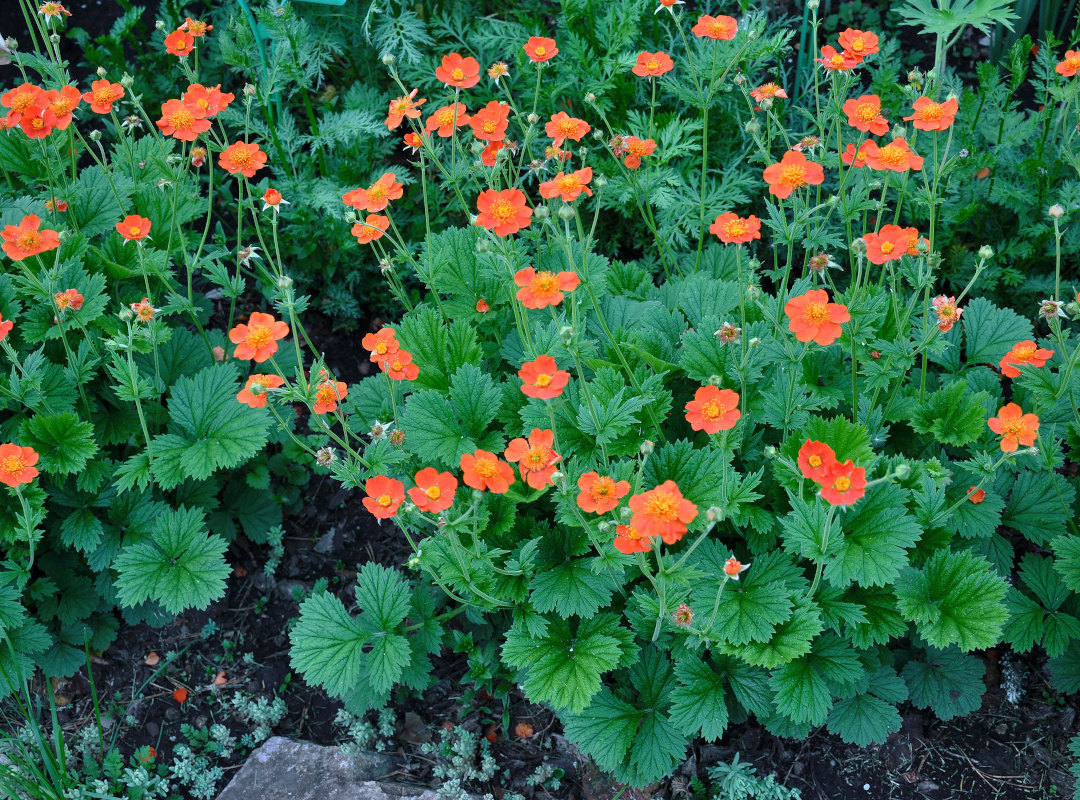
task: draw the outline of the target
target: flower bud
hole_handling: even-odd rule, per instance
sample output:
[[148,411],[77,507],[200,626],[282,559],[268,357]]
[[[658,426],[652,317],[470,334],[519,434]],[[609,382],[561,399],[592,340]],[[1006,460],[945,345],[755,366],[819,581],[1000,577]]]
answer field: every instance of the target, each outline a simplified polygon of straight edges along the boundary
[[277,283],[278,287],[283,290],[287,290],[291,288],[293,284],[293,279],[287,275],[283,275],[279,277]]
[[541,205],[536,208],[534,212],[534,219],[542,220],[547,219],[550,215],[550,211],[547,205]]
[[895,124],[891,130],[891,134],[894,139],[899,138],[905,138],[907,134],[906,131],[906,126]]
[[626,524],[630,523],[633,516],[633,511],[627,506],[621,506],[619,513],[621,521]]
[[381,58],[382,63],[387,66],[393,65],[396,59],[393,54],[388,52],[383,54]]
[[574,329],[570,326],[561,326],[559,329],[559,336],[564,345],[569,345],[572,343],[574,336]]
[[751,135],[755,135],[759,133],[761,129],[760,123],[755,119],[751,117],[744,125],[745,132]]
[[747,37],[748,41],[753,41],[757,39],[759,35],[757,30],[752,29],[747,32]]
[[602,173],[600,173],[595,175],[593,182],[594,187],[598,189],[602,189],[606,187],[608,183],[608,178]]
[[164,30],[166,26],[163,20],[158,19],[155,23],[155,30]]
[[559,208],[557,213],[560,219],[567,221],[574,219],[575,213],[574,209],[571,205],[563,203]]
[[55,44],[59,44],[61,38],[59,34],[53,33],[49,37],[51,42],[55,45]]
[[130,321],[133,317],[133,312],[129,308],[125,307],[120,310],[118,315],[121,321]]
[[711,506],[706,510],[705,515],[708,522],[718,522],[723,521],[725,515],[723,508],[716,506]]
[[5,40],[5,44],[8,49],[13,52],[18,49],[18,44],[17,40],[12,37],[10,37]]
[[104,67],[99,66],[96,71],[97,76],[100,78],[104,78],[107,73]]
[[1080,315],[1080,302],[1074,301],[1067,304],[1065,309],[1068,314],[1073,317]]
[[899,480],[906,480],[911,474],[911,466],[904,461],[896,466],[894,472],[894,476]]
[[646,456],[651,455],[654,451],[654,443],[650,440],[646,440],[641,443],[639,449],[640,455]]
[[602,533],[608,533],[611,529],[613,523],[609,521],[605,520],[598,523],[598,530]]
[[597,129],[593,129],[592,134],[593,138],[598,141],[602,141],[605,137],[604,131]]
[[775,459],[778,454],[778,450],[774,445],[769,445],[764,448],[764,457],[769,460]]
[[527,120],[530,125],[534,125],[538,123],[540,117],[535,113],[531,113],[527,116]]
[[710,385],[718,387],[722,385],[723,381],[722,377],[718,375],[711,375],[707,381],[707,385]]
[[1055,204],[1050,207],[1048,211],[1048,215],[1053,219],[1059,219],[1064,216],[1065,210],[1060,204]]
[[225,348],[221,346],[213,346],[212,351],[213,355],[216,361],[220,362],[224,361],[226,354]]
[[982,245],[979,249],[977,254],[979,258],[984,260],[988,260],[993,257],[994,253],[993,249],[988,245]]
[[133,76],[125,72],[121,78],[120,83],[124,88],[129,89],[133,86],[134,80]]
[[748,347],[752,349],[756,349],[762,345],[762,340],[758,337],[753,337],[747,341]]
[[101,137],[101,131],[95,131],[90,132],[89,137],[91,141],[96,142],[100,141]]
[[549,477],[553,485],[560,490],[566,488],[566,477],[564,473],[560,471],[556,471]]
[[592,92],[588,92],[584,97],[584,102],[587,104],[594,104],[596,100],[596,95]]
[[808,10],[812,11],[816,11],[819,7],[819,0],[807,0],[806,6]]
[[253,97],[257,94],[257,89],[255,85],[250,83],[246,83],[243,88],[243,95],[246,97]]
[[767,111],[771,109],[773,102],[771,98],[766,97],[759,101],[759,106],[763,111]]

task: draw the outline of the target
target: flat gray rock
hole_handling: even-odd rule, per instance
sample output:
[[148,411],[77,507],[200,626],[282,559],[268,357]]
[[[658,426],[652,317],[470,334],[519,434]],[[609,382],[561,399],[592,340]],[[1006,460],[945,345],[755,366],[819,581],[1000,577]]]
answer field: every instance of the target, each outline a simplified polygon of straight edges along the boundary
[[338,748],[277,737],[273,737],[255,750],[219,796],[217,800],[400,800],[404,798],[419,800],[437,800],[436,794],[429,789],[377,779],[394,771],[394,761],[387,755],[365,752],[349,757]]

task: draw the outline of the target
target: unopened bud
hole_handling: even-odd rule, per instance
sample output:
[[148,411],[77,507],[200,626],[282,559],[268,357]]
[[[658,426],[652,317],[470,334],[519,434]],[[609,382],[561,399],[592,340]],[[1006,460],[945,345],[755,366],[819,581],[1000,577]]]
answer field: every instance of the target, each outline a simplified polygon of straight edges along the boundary
[[344,215],[345,220],[349,225],[356,223],[358,220],[358,216],[356,212],[352,210],[347,210]]
[[705,514],[707,521],[714,522],[724,521],[724,512],[723,508],[716,506],[711,506],[706,510]]
[[630,523],[633,516],[633,511],[627,506],[622,506],[619,511],[620,519],[622,522],[627,524]]
[[383,64],[387,66],[393,65],[395,61],[395,56],[391,53],[384,53],[381,58]]
[[49,38],[53,44],[59,44],[61,38],[59,34],[55,33],[52,33]]
[[389,272],[392,268],[391,262],[387,259],[380,259],[378,263],[378,267],[380,271],[384,273]]
[[906,480],[910,475],[912,470],[909,464],[902,462],[895,467],[894,476],[899,480]]
[[559,489],[564,489],[566,485],[566,475],[560,471],[556,471],[549,477],[555,487]]
[[891,130],[891,134],[894,139],[906,137],[906,127],[902,125],[898,124],[893,126]]
[[988,245],[982,245],[979,249],[977,254],[979,258],[984,260],[988,260],[993,257],[994,253],[993,249]]
[[131,88],[134,82],[134,77],[128,73],[124,73],[120,80],[121,85],[125,88]]
[[283,290],[287,290],[291,288],[293,284],[293,279],[287,275],[283,275],[278,278],[277,284],[279,288]]
[[541,205],[536,208],[534,212],[534,218],[541,220],[547,219],[550,215],[550,209],[545,205]]
[[762,345],[762,340],[758,337],[753,337],[747,341],[748,347],[752,349],[756,349]]
[[13,52],[18,49],[18,43],[16,39],[10,37],[5,40],[5,44],[8,49]]
[[474,155],[478,155],[482,153],[486,147],[486,143],[480,140],[474,140],[471,145],[471,150]]
[[611,529],[613,523],[609,521],[605,520],[598,523],[598,530],[602,533],[608,533]]
[[778,454],[778,450],[774,445],[769,445],[764,448],[764,457],[769,460],[775,459]]
[[89,137],[91,141],[96,142],[100,141],[101,137],[101,131],[95,131],[90,132]]
[[641,443],[639,449],[640,455],[646,456],[651,455],[654,451],[654,443],[650,440],[646,440]]
[[97,76],[100,78],[104,78],[107,73],[104,67],[99,66],[96,71]]
[[1080,302],[1073,301],[1067,304],[1065,308],[1066,312],[1071,316],[1075,317],[1080,315]]
[[164,21],[159,19],[155,23],[155,30],[164,30],[166,26],[165,25]]
[[125,307],[120,310],[118,315],[121,321],[130,321],[133,317],[133,313],[130,309]]
[[559,336],[564,345],[568,345],[572,343],[574,336],[574,329],[570,326],[561,326],[559,329]]
[[808,10],[812,11],[816,11],[819,7],[819,0],[807,0],[806,6]]
[[539,120],[539,116],[535,113],[531,113],[527,116],[527,120],[530,125],[535,125]]
[[747,32],[747,38],[749,41],[753,41],[757,39],[759,35],[757,30],[752,29]]
[[707,384],[718,387],[722,385],[723,381],[722,377],[718,375],[712,375],[707,379]]
[[243,88],[243,93],[245,97],[255,97],[257,90],[255,85],[250,83],[246,83]]
[[[596,95],[592,92],[587,92],[584,97],[584,102],[591,105],[591,104],[595,103],[596,99]],[[599,133],[599,131],[596,132]]]
[[559,208],[557,213],[560,219],[567,221],[572,220],[575,215],[575,211],[572,205],[563,203]]
[[602,173],[596,174],[593,181],[593,185],[598,189],[602,189],[607,186],[608,182],[608,178]]
[[756,119],[752,118],[745,123],[744,128],[745,132],[751,135],[755,135],[761,131],[761,125]]
[[1059,219],[1065,214],[1065,209],[1059,204],[1055,204],[1050,207],[1048,211],[1048,215],[1053,219]]
[[759,106],[763,111],[767,111],[771,109],[773,102],[771,98],[766,97],[759,101]]

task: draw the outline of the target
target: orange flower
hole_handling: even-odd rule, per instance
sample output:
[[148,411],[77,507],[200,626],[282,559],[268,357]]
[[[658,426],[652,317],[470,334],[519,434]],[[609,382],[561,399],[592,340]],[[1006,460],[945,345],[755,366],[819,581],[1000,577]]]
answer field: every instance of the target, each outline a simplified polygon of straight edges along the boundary
[[107,114],[111,112],[113,103],[125,96],[125,89],[120,83],[111,83],[106,79],[94,81],[91,85],[91,90],[83,94],[83,99],[90,104],[92,111],[99,114]]
[[513,468],[508,464],[500,460],[492,453],[478,448],[473,454],[465,454],[461,457],[460,466],[463,471],[463,480],[466,485],[477,490],[487,490],[497,494],[504,494],[515,481]]
[[74,311],[80,310],[85,300],[84,296],[75,289],[71,288],[54,294],[54,300],[58,310],[61,314],[69,308]]
[[414,380],[418,377],[419,369],[417,365],[413,363],[411,352],[399,349],[393,354],[378,362],[381,370],[387,374],[393,380]]
[[413,89],[408,95],[397,98],[390,101],[387,119],[385,123],[389,131],[398,128],[404,119],[417,119],[422,115],[418,108],[427,101],[425,97],[415,101],[418,89]]
[[59,233],[53,230],[45,229],[40,229],[41,219],[36,215],[30,214],[24,216],[18,226],[12,225],[7,225],[0,234],[3,241],[2,250],[11,258],[16,261],[20,261],[28,257],[56,249],[59,245]]
[[507,189],[499,191],[489,189],[480,194],[477,201],[478,213],[474,223],[494,232],[498,236],[507,236],[531,225],[532,209],[528,207],[526,196],[519,189]]
[[455,52],[444,57],[441,62],[441,66],[436,69],[436,79],[448,85],[463,89],[470,88],[478,83],[480,70],[478,62],[472,57],[463,57]]
[[324,371],[319,377],[320,381],[315,388],[315,403],[313,407],[314,414],[321,415],[335,411],[338,407],[339,402],[347,396],[348,390],[344,382],[329,380]]
[[498,84],[499,79],[509,74],[509,67],[503,62],[496,62],[489,67],[487,71],[488,77]]
[[116,231],[125,239],[129,241],[137,241],[147,237],[151,228],[151,220],[136,215],[129,215],[122,221],[116,224]]
[[[46,138],[54,129],[56,119],[55,115],[47,106],[33,105],[22,114],[19,124],[28,138]],[[46,102],[42,95],[41,103]]]
[[262,151],[257,143],[236,142],[224,150],[219,156],[219,165],[231,174],[240,173],[247,178],[252,178],[256,172],[265,165],[267,158],[266,154]]
[[808,439],[800,449],[798,453],[797,462],[803,476],[818,483],[824,483],[827,473],[836,462],[835,452],[831,447],[824,443]]
[[577,199],[582,192],[591,197],[593,192],[586,186],[592,180],[592,170],[590,166],[568,174],[560,172],[549,181],[540,183],[539,188],[540,195],[546,199],[558,197],[565,202],[571,202]]
[[524,382],[521,388],[522,393],[529,397],[544,399],[552,399],[561,395],[569,380],[570,372],[557,369],[557,364],[554,358],[548,355],[541,355],[533,361],[524,363],[518,373],[519,378]]
[[13,322],[9,320],[5,322],[0,315],[0,340],[2,340],[7,337],[7,336],[13,328]]
[[[908,234],[906,229],[887,223],[878,233],[870,232],[864,235],[863,239],[867,247],[866,257],[871,264],[879,265],[902,258],[908,247]],[[916,230],[916,239],[918,235]]]
[[473,115],[469,121],[475,137],[483,141],[500,141],[504,138],[508,125],[509,106],[493,100]]
[[904,138],[895,138],[889,144],[880,147],[875,143],[871,141],[866,142],[866,160],[869,167],[875,170],[890,170],[898,172],[905,172],[910,169],[921,170],[924,159],[913,152]]
[[1064,60],[1058,63],[1055,67],[1056,72],[1066,77],[1074,77],[1080,69],[1080,51],[1068,50],[1065,55]]
[[263,200],[264,206],[263,210],[272,209],[276,212],[281,211],[280,206],[290,204],[289,201],[284,200],[279,190],[272,187],[268,187],[261,199]]
[[430,133],[434,131],[440,137],[447,138],[452,135],[455,127],[462,127],[469,124],[470,117],[468,116],[466,106],[460,102],[442,107],[433,112],[426,122],[425,130]]
[[913,105],[913,115],[902,118],[906,121],[913,121],[913,127],[920,130],[935,131],[945,130],[951,126],[955,120],[955,116],[958,111],[958,102],[956,98],[950,98],[943,103],[938,103],[925,96],[917,99]]
[[490,308],[489,304],[485,300],[484,298],[480,298],[477,302],[475,307],[477,312],[482,314],[487,312]]
[[750,567],[750,563],[743,564],[732,555],[724,564],[723,569],[724,573],[729,579],[737,581],[740,580],[740,574]]
[[527,441],[523,438],[516,438],[510,441],[504,453],[507,462],[518,463],[521,478],[533,489],[542,489],[552,484],[551,477],[557,469],[555,465],[562,459],[552,448],[555,436],[551,429],[542,430],[535,427],[531,432]]
[[655,53],[644,51],[638,55],[635,65],[631,70],[635,76],[652,78],[659,77],[672,70],[674,65],[672,60],[666,53],[659,51]]
[[244,387],[237,395],[238,401],[252,408],[261,408],[266,406],[268,398],[267,390],[280,388],[284,384],[284,380],[281,376],[274,374],[253,374],[248,377]]
[[974,504],[978,504],[984,501],[987,493],[982,489],[978,489],[974,486],[970,486],[967,492],[967,499]]
[[869,145],[876,144],[868,139],[860,145],[857,152],[853,143],[849,143],[846,147],[845,152],[841,154],[841,158],[844,164],[856,168],[861,168],[867,165],[867,149]]
[[595,470],[581,475],[577,482],[580,492],[576,500],[577,504],[583,511],[600,514],[606,513],[617,507],[621,498],[628,494],[631,488],[630,483],[624,480],[616,481],[607,476],[600,476]]
[[833,505],[852,505],[865,495],[866,479],[865,468],[854,466],[852,461],[848,460],[842,464],[838,462],[833,462],[825,473],[820,494],[828,502]]
[[999,409],[998,416],[988,419],[988,425],[993,432],[1003,437],[1000,446],[1001,450],[1006,453],[1016,451],[1019,445],[1029,447],[1034,445],[1039,425],[1039,418],[1034,414],[1024,414],[1020,406],[1014,403],[1010,403]]
[[542,309],[546,307],[560,304],[564,297],[564,292],[571,292],[580,285],[580,279],[576,272],[568,271],[556,273],[548,271],[536,272],[535,268],[529,267],[517,272],[514,277],[515,284],[520,288],[515,295],[527,309]]
[[739,394],[729,389],[721,389],[712,385],[697,388],[694,399],[685,405],[687,420],[695,431],[703,430],[710,435],[733,428],[742,415],[738,408]]
[[47,104],[47,108],[54,116],[54,124],[56,129],[65,130],[73,119],[72,112],[82,103],[82,94],[74,86],[65,86],[58,90],[49,90],[43,93],[42,98]]
[[38,8],[38,13],[42,15],[48,22],[54,19],[59,19],[65,16],[71,17],[71,13],[59,2],[44,2]]
[[483,165],[488,167],[495,166],[497,159],[497,154],[506,147],[505,143],[501,140],[497,141],[493,140],[488,142],[481,154],[481,161]]
[[665,543],[670,545],[678,542],[687,531],[687,526],[697,515],[697,506],[685,499],[674,481],[668,480],[651,490],[631,497],[628,503],[633,514],[630,524],[643,537],[661,537]]
[[626,157],[624,163],[627,169],[635,170],[641,166],[641,159],[650,155],[656,150],[656,143],[652,138],[643,140],[635,136],[628,136],[623,143],[626,149]]
[[547,61],[554,57],[559,52],[554,39],[532,36],[526,43],[523,48],[530,60],[535,63],[542,63]]
[[753,215],[743,219],[733,212],[728,212],[718,216],[708,230],[719,238],[722,242],[742,244],[761,238],[760,231],[760,219]]
[[378,475],[366,481],[364,489],[367,495],[362,502],[366,509],[374,516],[379,519],[386,519],[394,517],[405,498],[404,485],[399,481],[383,475]]
[[838,43],[844,52],[859,63],[867,56],[879,52],[879,40],[876,34],[866,31],[847,29],[838,36]]
[[389,219],[381,215],[371,214],[365,220],[356,222],[351,228],[351,232],[360,244],[368,244],[382,237],[389,227]]
[[1013,378],[1019,377],[1021,373],[1013,364],[1030,364],[1035,367],[1042,367],[1048,359],[1052,357],[1056,351],[1039,348],[1034,341],[1026,340],[1014,345],[1011,351],[1002,358],[999,364],[1001,371],[1006,377]]
[[813,162],[809,162],[802,153],[790,150],[784,154],[781,161],[768,166],[763,173],[763,178],[769,185],[769,192],[781,199],[791,196],[792,192],[807,185],[818,185],[824,182],[824,171],[821,165]]
[[823,289],[814,289],[787,301],[785,305],[785,312],[789,319],[789,330],[796,334],[797,341],[804,342],[813,341],[823,346],[831,345],[841,334],[841,323],[850,321],[850,316],[845,305],[831,303],[827,292]]
[[423,141],[417,133],[410,132],[403,135],[403,141],[404,147],[410,150],[414,153],[418,152],[423,145]]
[[10,487],[14,487],[31,482],[40,472],[33,466],[38,462],[39,456],[32,447],[22,447],[12,443],[0,444],[0,481]]
[[751,91],[752,98],[759,102],[765,99],[779,98],[786,99],[788,98],[785,91],[775,83],[768,82]]
[[252,360],[258,363],[266,362],[278,349],[277,341],[289,335],[289,326],[283,321],[276,320],[272,315],[260,312],[252,312],[247,324],[239,324],[229,331],[229,338],[232,343],[237,345],[232,357],[243,360]]
[[[906,238],[906,245],[905,254],[913,257],[917,257],[924,254],[929,249],[929,241],[923,237],[920,237],[918,229],[914,227],[902,228]],[[920,246],[925,248],[920,252]]]
[[362,340],[362,346],[370,351],[369,360],[373,363],[378,363],[395,354],[400,350],[400,345],[396,338],[395,329],[384,327],[377,332],[366,334]]
[[190,55],[194,48],[194,37],[186,31],[181,29],[177,29],[168,35],[164,41],[167,53],[179,57],[183,57]]
[[31,110],[39,105],[39,101],[44,93],[44,89],[29,83],[24,83],[0,96],[0,105],[9,109],[6,120],[9,127],[19,124],[24,113],[36,113]]
[[568,139],[578,142],[591,130],[591,126],[583,120],[571,116],[561,111],[552,116],[545,126],[545,133],[553,139],[553,147],[559,148]]
[[823,46],[821,49],[821,57],[814,60],[821,63],[825,69],[831,70],[846,71],[852,69],[859,63],[857,59],[845,51],[838,52],[833,46]]
[[385,210],[390,200],[400,199],[403,195],[403,185],[396,181],[396,174],[392,172],[385,172],[376,182],[366,189],[359,189],[353,190],[343,195],[342,199],[345,204],[361,211],[372,212],[379,212]]
[[847,100],[843,106],[843,110],[848,116],[848,124],[858,130],[876,135],[885,135],[889,129],[888,121],[881,115],[881,99],[876,95],[870,94]]
[[199,84],[191,84],[182,96],[183,103],[190,105],[195,105],[203,109],[206,118],[212,118],[226,108],[236,97],[231,93],[224,93],[220,91],[220,84],[209,88]]
[[172,695],[174,699],[177,703],[183,704],[188,698],[189,693],[187,689],[180,686],[179,688],[175,689]]
[[940,331],[947,333],[960,318],[963,312],[957,305],[954,297],[949,297],[942,295],[936,297],[932,300],[932,304],[935,310],[938,320],[938,326]]
[[184,23],[179,26],[179,29],[191,33],[192,36],[198,38],[203,36],[210,31],[213,30],[213,26],[201,21],[186,17]]
[[439,472],[430,466],[417,472],[415,476],[416,487],[408,490],[408,494],[413,503],[422,511],[432,513],[438,513],[447,509],[453,504],[454,496],[458,486],[458,480],[449,472]]
[[621,524],[616,526],[616,536],[614,540],[614,547],[620,552],[624,554],[632,554],[636,552],[648,552],[652,546],[648,538],[642,536],[632,525]]
[[131,311],[133,312],[137,321],[142,322],[148,322],[152,320],[159,309],[153,307],[148,298],[144,297],[139,302],[130,304]]
[[207,152],[206,148],[202,147],[193,147],[190,153],[190,162],[193,167],[198,168],[202,167],[205,163]]
[[705,37],[716,40],[733,40],[737,32],[737,23],[734,18],[722,15],[715,17],[708,15],[702,15],[692,29],[692,33],[699,37]]

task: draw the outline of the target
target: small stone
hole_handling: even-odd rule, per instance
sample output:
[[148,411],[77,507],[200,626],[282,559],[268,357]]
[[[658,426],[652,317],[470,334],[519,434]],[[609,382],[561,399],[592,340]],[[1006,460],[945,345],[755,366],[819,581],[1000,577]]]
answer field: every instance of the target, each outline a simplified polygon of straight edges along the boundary
[[326,555],[332,553],[334,549],[334,541],[337,528],[333,528],[325,534],[320,536],[313,548],[315,552]]

